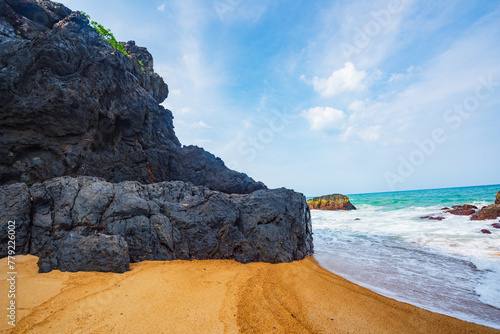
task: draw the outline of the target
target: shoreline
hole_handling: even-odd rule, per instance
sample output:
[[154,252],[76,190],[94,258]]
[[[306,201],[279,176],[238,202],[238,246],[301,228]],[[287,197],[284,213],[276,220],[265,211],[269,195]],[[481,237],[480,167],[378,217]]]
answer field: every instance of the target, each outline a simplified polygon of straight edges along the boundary
[[[348,275],[334,274],[352,283],[385,297],[396,301],[414,306],[420,309],[426,310],[434,313],[446,316],[470,323],[472,323],[494,329],[500,330],[500,323],[486,323],[486,320],[478,318],[474,318],[474,315],[462,313],[460,314],[456,314],[451,311],[438,308],[433,306],[429,306],[421,302],[413,300],[408,297],[402,296],[392,290],[385,289],[381,287],[367,283],[358,281],[353,277],[349,277]],[[328,271],[334,273],[320,264],[320,261],[315,258],[319,266]],[[494,308],[496,307],[484,303],[485,307]],[[440,296],[435,296],[437,300]]]
[[[36,257],[28,255],[16,257],[18,273],[17,290],[17,326],[12,330],[3,316],[0,331],[7,333],[86,332],[112,332],[116,333],[165,332],[233,333],[238,332],[259,333],[341,333],[345,332],[376,333],[500,333],[500,330],[475,324],[430,311],[380,295],[323,269],[312,256],[300,261],[279,264],[257,263],[242,264],[231,260],[205,260],[157,262],[149,261],[131,264],[131,271],[122,274],[89,272],[72,273],[55,271],[45,274],[37,274]],[[0,284],[2,295],[0,306],[5,311],[7,304],[7,280],[2,280]],[[7,274],[7,258],[0,259],[0,269]]]

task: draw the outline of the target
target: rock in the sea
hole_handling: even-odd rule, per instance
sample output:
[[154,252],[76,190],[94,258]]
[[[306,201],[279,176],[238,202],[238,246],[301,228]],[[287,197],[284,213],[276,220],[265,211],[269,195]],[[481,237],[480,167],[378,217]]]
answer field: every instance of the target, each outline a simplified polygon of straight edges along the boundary
[[498,204],[496,205],[500,204],[500,190],[496,195],[495,204]]
[[40,273],[45,273],[57,269],[63,271],[75,272],[78,271],[88,271],[111,272],[122,273],[129,270],[130,257],[129,257],[128,246],[123,237],[117,235],[95,234],[84,236],[69,232],[60,240],[55,241],[59,245],[51,252],[47,252],[43,251],[39,256],[38,264]]
[[478,208],[476,206],[472,205],[464,204],[466,205],[457,205],[451,207],[453,208],[444,212],[446,212],[455,215],[471,215],[475,213]]
[[440,221],[445,219],[445,217],[439,216],[422,216],[424,217],[420,217],[420,219],[435,220]]
[[352,204],[347,196],[339,194],[333,194],[314,198],[307,201],[308,206],[309,204],[310,209],[326,210],[356,210],[355,206]]
[[185,181],[229,193],[249,193],[267,187],[244,174],[228,169],[220,159],[196,146],[182,147],[174,132],[172,112],[159,105],[168,96],[168,86],[153,69],[153,58],[145,48],[139,47],[132,41],[123,44],[129,56],[117,51],[102,39],[83,14],[71,10],[60,4],[45,0],[0,0],[0,93],[0,185],[22,182],[30,185],[64,175],[72,176],[87,175],[101,177],[111,182],[131,180],[147,183],[175,180]]
[[500,217],[500,204],[492,204],[487,206],[483,207],[474,214],[472,215],[470,219],[473,220],[480,220],[495,219],[499,217]]
[[482,229],[481,232],[484,234],[491,234],[491,232],[490,231],[486,229]]
[[[227,194],[180,181],[164,182],[146,185],[131,181],[114,184],[95,177],[60,177],[28,187],[18,184],[0,187],[0,193],[4,195],[0,200],[0,206],[10,208],[1,219],[24,218],[27,232],[31,237],[25,251],[40,257],[40,271],[45,272],[55,269],[70,271],[84,270],[123,271],[123,259],[129,255],[131,263],[146,260],[200,259],[233,259],[244,263],[258,261],[276,263],[303,259],[313,252],[310,212],[303,195],[287,189],[261,190],[248,194]],[[3,248],[0,258],[6,255]],[[94,257],[90,253],[100,254]]]
[[491,226],[495,228],[500,229],[500,223],[495,223],[491,224]]

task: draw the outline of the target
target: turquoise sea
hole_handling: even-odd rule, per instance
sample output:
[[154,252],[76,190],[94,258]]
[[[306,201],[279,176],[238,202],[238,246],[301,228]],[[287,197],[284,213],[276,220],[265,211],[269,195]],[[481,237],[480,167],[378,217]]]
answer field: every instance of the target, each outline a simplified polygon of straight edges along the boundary
[[[494,203],[496,193],[500,190],[500,185],[484,186],[348,195],[357,210],[349,211],[311,211],[316,259],[325,268],[351,281],[392,298],[413,304],[426,309],[469,321],[500,329],[500,230],[490,226],[499,220],[470,221],[469,216],[456,216],[442,212],[441,208],[464,204],[472,204],[478,207]],[[440,221],[421,219],[421,216],[438,215],[446,218]],[[481,229],[488,229],[492,234],[482,234]]]

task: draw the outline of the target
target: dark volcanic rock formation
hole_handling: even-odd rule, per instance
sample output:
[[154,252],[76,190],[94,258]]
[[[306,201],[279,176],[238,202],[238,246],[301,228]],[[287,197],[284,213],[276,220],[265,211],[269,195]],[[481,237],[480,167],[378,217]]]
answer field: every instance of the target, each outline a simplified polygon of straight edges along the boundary
[[268,190],[265,185],[226,167],[222,160],[196,146],[181,146],[174,132],[172,113],[159,104],[168,96],[168,87],[153,69],[153,57],[132,41],[123,44],[128,56],[114,49],[100,37],[84,15],[47,0],[0,0],[0,241],[0,258],[7,255],[7,233],[10,220],[16,224],[16,254],[37,254],[41,273],[56,269],[69,271],[90,270],[124,272],[130,262],[149,260],[200,259],[234,259],[241,262],[262,261],[276,263],[302,259],[313,252],[310,212],[303,195],[284,189]]
[[314,198],[307,201],[307,203],[311,209],[328,210],[356,210],[355,206],[351,204],[348,197],[344,195],[338,194],[333,194]]
[[500,204],[500,190],[496,195],[495,204]]
[[[134,180],[143,183],[176,180],[190,182],[228,193],[248,193],[265,187],[262,183],[256,182],[244,174],[229,170],[220,159],[198,147],[182,147],[174,133],[172,113],[159,105],[168,96],[168,87],[160,76],[153,71],[153,59],[146,49],[129,42],[124,44],[130,58],[113,49],[89,24],[86,17],[59,4],[44,0],[0,0],[0,185],[22,182],[28,185],[64,175],[75,176],[84,175],[99,176],[111,182]],[[137,60],[145,64],[143,69]]]
[[24,184],[15,184],[8,187],[0,187],[0,214],[2,215],[0,218],[0,258],[8,255],[8,246],[9,236],[8,231],[9,221],[13,222],[12,224],[15,228],[15,250],[17,254],[27,254],[30,246],[29,242],[31,233],[30,223],[31,225],[31,201],[28,187]]
[[[39,256],[40,272],[46,272],[55,269],[71,271],[90,270],[122,272],[128,268],[128,256],[131,262],[146,260],[203,259],[234,259],[241,262],[261,261],[275,263],[302,259],[313,252],[310,212],[303,195],[286,189],[260,190],[250,194],[228,194],[178,181],[145,185],[131,181],[114,184],[95,177],[63,177],[36,184],[29,189],[23,183],[0,187],[0,204],[7,220],[16,220],[19,245],[23,245],[21,252]],[[6,250],[2,247],[0,257],[6,256]]]
[[80,271],[90,271],[113,272],[122,273],[129,270],[130,257],[129,257],[128,246],[123,237],[115,235],[93,234],[86,237],[69,232],[60,240],[58,248],[53,250],[53,252],[42,252],[38,262],[39,272],[44,273],[56,269],[73,272]]

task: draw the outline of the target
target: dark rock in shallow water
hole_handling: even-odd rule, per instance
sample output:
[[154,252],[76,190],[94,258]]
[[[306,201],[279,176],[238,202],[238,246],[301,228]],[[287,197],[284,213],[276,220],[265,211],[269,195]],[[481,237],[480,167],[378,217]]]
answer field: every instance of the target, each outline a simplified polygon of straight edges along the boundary
[[495,228],[500,229],[500,223],[493,223],[491,226]]
[[496,205],[500,204],[500,190],[496,195],[495,204],[498,204]]
[[[228,194],[178,181],[144,185],[131,181],[114,184],[92,177],[62,177],[33,185],[30,189],[21,184],[0,187],[0,193],[5,194],[0,205],[13,208],[5,217],[27,217],[28,231],[31,235],[29,253],[40,257],[40,270],[44,272],[54,269],[70,271],[85,270],[121,271],[123,262],[116,266],[108,261],[113,253],[122,259],[126,256],[122,248],[126,244],[130,261],[189,259],[234,259],[240,262],[260,261],[273,263],[300,260],[313,252],[312,231],[309,208],[303,195],[286,189],[260,190],[250,194]],[[100,246],[95,245],[95,233],[98,237],[113,236],[119,239],[109,239]],[[101,255],[93,261],[93,256],[77,256],[76,253],[88,254],[92,250]],[[19,205],[9,205],[17,198],[28,198]]]
[[500,217],[500,204],[491,204],[491,205],[483,207],[481,209],[471,216],[470,220],[480,220],[495,219],[499,217]]
[[475,213],[476,211],[474,210],[478,209],[476,206],[472,205],[464,204],[466,205],[456,205],[451,207],[453,208],[444,212],[446,212],[455,215],[471,215]]
[[[0,185],[21,182],[29,185],[63,175],[75,176],[82,175],[100,176],[111,182],[133,180],[145,183],[175,180],[181,180],[228,193],[248,193],[266,187],[244,174],[229,170],[220,159],[198,147],[182,147],[174,133],[172,112],[159,105],[168,96],[168,87],[160,76],[153,71],[153,60],[147,49],[136,46],[133,41],[123,44],[130,57],[118,52],[100,37],[84,15],[51,1],[19,0],[1,0],[0,5],[0,69],[0,106]],[[143,62],[144,68],[138,63]]]
[[484,234],[491,234],[491,232],[490,231],[486,229],[482,229],[481,232]]
[[307,203],[311,209],[326,210],[356,210],[355,206],[351,204],[348,197],[344,195],[338,194],[333,194],[314,198],[307,201]]
[[445,219],[445,217],[439,216],[424,216],[419,218],[422,219],[435,220],[440,221]]
[[129,265],[130,261],[127,243],[121,236],[114,235],[96,234],[83,236],[69,232],[61,240],[57,240],[58,246],[53,252],[41,252],[38,263],[40,273],[45,273],[54,270],[68,271],[72,272],[81,271],[88,271],[111,272],[122,273],[129,270]]

